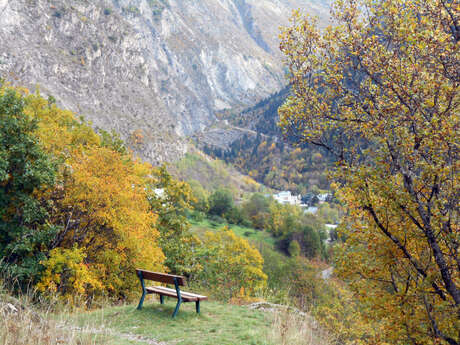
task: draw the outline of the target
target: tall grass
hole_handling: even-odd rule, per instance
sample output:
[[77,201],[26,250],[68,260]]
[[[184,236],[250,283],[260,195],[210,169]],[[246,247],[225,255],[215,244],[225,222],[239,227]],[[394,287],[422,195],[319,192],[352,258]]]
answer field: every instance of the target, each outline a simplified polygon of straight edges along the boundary
[[307,314],[294,312],[288,309],[285,309],[275,313],[270,335],[269,336],[270,340],[273,344],[286,345],[330,345],[334,344],[333,338],[327,333],[319,327],[318,323],[313,318]]
[[0,345],[94,345],[98,345],[109,344],[108,338],[108,333],[102,328],[95,330],[88,325],[81,327],[77,327],[73,326],[68,323],[70,313],[70,309],[55,301],[49,299],[45,302],[41,303],[35,297],[33,293],[23,294],[17,297],[13,297],[4,287],[0,287]]

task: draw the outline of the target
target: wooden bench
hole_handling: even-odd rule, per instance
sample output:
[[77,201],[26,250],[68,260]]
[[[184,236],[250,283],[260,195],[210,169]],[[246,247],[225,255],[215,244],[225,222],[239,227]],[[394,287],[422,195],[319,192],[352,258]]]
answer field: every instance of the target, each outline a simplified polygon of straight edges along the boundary
[[[154,272],[140,269],[136,269],[136,273],[140,280],[142,288],[142,295],[137,309],[141,309],[146,295],[149,294],[156,294],[160,295],[160,303],[164,305],[164,296],[177,298],[178,302],[172,315],[173,319],[176,315],[182,302],[195,302],[196,306],[196,312],[200,313],[200,300],[208,300],[208,297],[180,290],[179,286],[185,286],[185,277],[181,276]],[[144,280],[150,280],[168,284],[174,284],[175,289],[160,286],[146,287]]]

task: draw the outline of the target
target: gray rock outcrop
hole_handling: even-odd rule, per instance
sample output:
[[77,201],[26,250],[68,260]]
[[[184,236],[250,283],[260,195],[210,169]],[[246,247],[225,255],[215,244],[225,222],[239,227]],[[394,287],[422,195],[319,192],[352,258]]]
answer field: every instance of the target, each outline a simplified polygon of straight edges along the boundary
[[214,121],[215,112],[237,106],[248,106],[281,88],[285,82],[277,38],[279,25],[287,24],[291,9],[309,7],[313,13],[324,17],[328,11],[322,1],[282,0],[27,0],[0,0],[0,75],[13,83],[29,86],[33,90],[38,84],[42,94],[55,96],[60,106],[73,110],[93,123],[93,127],[117,131],[139,155],[155,164],[167,160],[174,160],[186,151],[186,142],[182,138],[201,130]]

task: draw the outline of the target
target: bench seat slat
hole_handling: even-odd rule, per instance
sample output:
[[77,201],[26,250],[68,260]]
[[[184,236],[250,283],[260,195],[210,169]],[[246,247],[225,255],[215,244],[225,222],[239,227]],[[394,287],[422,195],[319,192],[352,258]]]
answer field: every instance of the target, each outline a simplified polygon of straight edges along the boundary
[[[175,289],[172,289],[160,286],[155,286],[151,287],[146,287],[146,291],[149,293],[156,293],[158,294],[167,296],[177,298],[177,293]],[[206,296],[204,296],[196,294],[183,291],[181,291],[181,298],[185,301],[195,301],[206,300],[209,298]]]
[[[189,292],[183,291],[181,291],[181,296],[194,297],[202,299],[207,299],[207,296],[205,296]],[[161,286],[153,286],[155,287],[150,287],[160,290],[167,291],[171,292],[176,293],[176,290],[174,289],[169,288]]]

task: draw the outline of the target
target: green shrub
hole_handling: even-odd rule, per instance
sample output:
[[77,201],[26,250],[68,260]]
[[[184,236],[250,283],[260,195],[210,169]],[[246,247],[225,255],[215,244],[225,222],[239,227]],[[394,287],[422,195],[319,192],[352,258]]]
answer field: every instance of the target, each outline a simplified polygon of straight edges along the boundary
[[0,266],[7,271],[9,275],[18,279],[20,283],[36,279],[42,268],[40,261],[46,258],[42,248],[46,248],[58,229],[47,222],[48,214],[46,207],[40,200],[40,194],[48,187],[54,184],[56,168],[50,157],[45,154],[36,137],[37,122],[24,113],[25,101],[23,97],[15,91],[0,89],[0,249],[1,257]]
[[193,210],[188,213],[188,218],[189,218],[197,222],[201,222],[206,218],[206,214],[200,211],[196,210]]
[[242,211],[239,207],[235,206],[228,211],[228,212],[224,214],[225,219],[231,224],[241,224],[245,219],[244,213]]
[[192,190],[193,200],[191,200],[191,204],[194,208],[196,210],[203,212],[208,212],[209,210],[209,204],[208,199],[209,193],[207,192],[199,181],[193,179],[189,181],[189,184]]
[[231,193],[228,189],[219,188],[213,192],[209,198],[209,215],[215,215],[222,216],[230,211],[233,207],[234,202],[233,197]]
[[300,255],[300,246],[297,240],[292,240],[289,245],[288,250],[289,253],[291,257],[296,257]]
[[210,217],[209,215],[209,220],[211,224],[211,225],[215,227],[220,225],[226,223],[226,220],[224,218],[217,215],[211,215]]
[[245,218],[244,218],[239,225],[243,226],[244,227],[252,227],[252,225],[251,221]]

